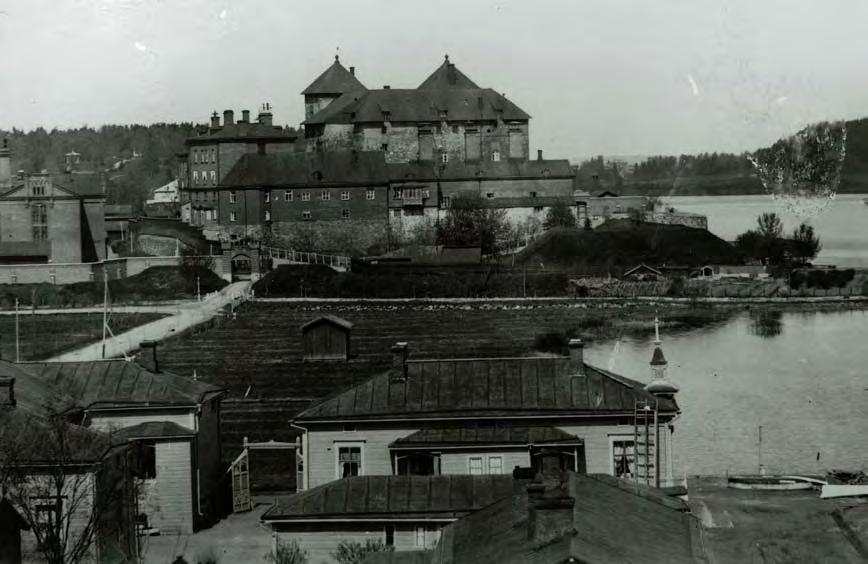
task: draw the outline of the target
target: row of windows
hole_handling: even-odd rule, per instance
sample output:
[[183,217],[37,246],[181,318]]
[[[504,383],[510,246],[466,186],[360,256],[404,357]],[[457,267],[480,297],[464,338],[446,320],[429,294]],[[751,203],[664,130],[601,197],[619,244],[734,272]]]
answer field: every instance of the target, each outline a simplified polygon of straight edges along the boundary
[[[313,219],[312,212],[309,210],[303,210],[301,214],[301,219],[308,221]],[[347,208],[341,209],[341,219],[351,219],[351,211]],[[237,212],[233,211],[229,213],[229,218],[231,222],[236,222],[238,217]],[[264,216],[265,221],[271,221],[271,213],[268,209],[264,212]]]
[[[289,202],[295,201],[296,195],[294,191],[287,189],[284,193],[284,201]],[[305,191],[298,194],[300,201],[310,201],[312,192]],[[331,201],[331,191],[325,190],[320,193],[320,199],[324,201]],[[341,191],[339,196],[341,201],[347,201],[351,199],[351,191]],[[376,199],[376,191],[372,189],[366,190],[366,200],[370,201]],[[237,191],[229,191],[229,203],[237,203]],[[271,203],[272,199],[271,191],[267,191],[264,195],[264,199],[265,203]],[[275,195],[275,199],[279,199],[279,195]]]
[[202,191],[193,191],[192,194],[191,199],[196,202],[205,201],[217,201],[217,191],[200,192]]
[[216,149],[212,148],[210,149],[195,149],[192,151],[193,157],[193,163],[216,163]]
[[210,185],[217,185],[217,177],[215,169],[210,171],[202,171],[201,176],[201,184],[200,179],[199,171],[193,171],[193,185],[202,185],[207,184],[210,176]]

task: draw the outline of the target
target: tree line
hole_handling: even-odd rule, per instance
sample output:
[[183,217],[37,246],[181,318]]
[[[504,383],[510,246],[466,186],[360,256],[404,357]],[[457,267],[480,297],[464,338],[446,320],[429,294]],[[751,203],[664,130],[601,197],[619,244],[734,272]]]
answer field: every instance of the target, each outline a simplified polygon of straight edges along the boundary
[[819,237],[815,233],[813,227],[804,223],[795,228],[789,236],[784,235],[782,221],[776,213],[763,213],[757,220],[756,228],[748,230],[737,237],[735,243],[736,248],[748,259],[756,260],[773,267],[796,267],[806,265],[816,258],[822,247]]

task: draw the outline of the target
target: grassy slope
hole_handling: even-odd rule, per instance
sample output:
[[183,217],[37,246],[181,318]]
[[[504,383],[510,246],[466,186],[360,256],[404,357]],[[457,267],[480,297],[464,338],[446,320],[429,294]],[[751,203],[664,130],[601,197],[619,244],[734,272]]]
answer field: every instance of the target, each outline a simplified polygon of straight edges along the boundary
[[[135,276],[109,282],[109,291],[112,303],[123,304],[180,299],[191,299],[196,297],[196,275],[185,275],[179,267],[152,267]],[[37,284],[28,284],[0,285],[0,309],[13,309],[17,297],[21,306],[82,307],[102,305],[104,290],[102,282],[85,282],[65,285]],[[203,294],[220,289],[228,284],[210,270],[203,269],[198,272],[200,279],[200,289]]]

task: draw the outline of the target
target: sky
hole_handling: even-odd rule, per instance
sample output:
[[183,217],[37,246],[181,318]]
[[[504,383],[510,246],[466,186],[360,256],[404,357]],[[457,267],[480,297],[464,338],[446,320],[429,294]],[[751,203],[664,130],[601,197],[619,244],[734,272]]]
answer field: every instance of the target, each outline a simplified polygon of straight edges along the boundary
[[265,101],[272,105],[276,123],[297,126],[303,118],[302,90],[331,64],[336,53],[367,87],[415,87],[443,62],[444,54],[477,84],[500,91],[531,115],[531,151],[542,149],[547,157],[575,159],[591,155],[641,155],[753,150],[815,121],[868,117],[868,1],[864,0],[496,0],[235,0],[0,0],[0,129],[189,121],[205,123],[212,111],[256,109]]

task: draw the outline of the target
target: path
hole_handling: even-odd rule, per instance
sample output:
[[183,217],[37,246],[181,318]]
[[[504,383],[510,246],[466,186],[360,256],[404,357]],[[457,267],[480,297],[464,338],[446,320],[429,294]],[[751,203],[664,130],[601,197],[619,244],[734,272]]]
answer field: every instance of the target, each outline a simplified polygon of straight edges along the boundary
[[[215,295],[200,302],[194,302],[188,305],[114,307],[113,312],[132,312],[171,313],[172,315],[134,328],[126,332],[105,340],[105,358],[116,358],[138,349],[141,342],[145,340],[161,340],[204,322],[216,316],[224,306],[240,299],[248,293],[251,285],[249,280],[228,285]],[[85,361],[101,359],[103,346],[101,340],[83,348],[54,357],[52,361]],[[65,314],[71,310],[63,310]]]

